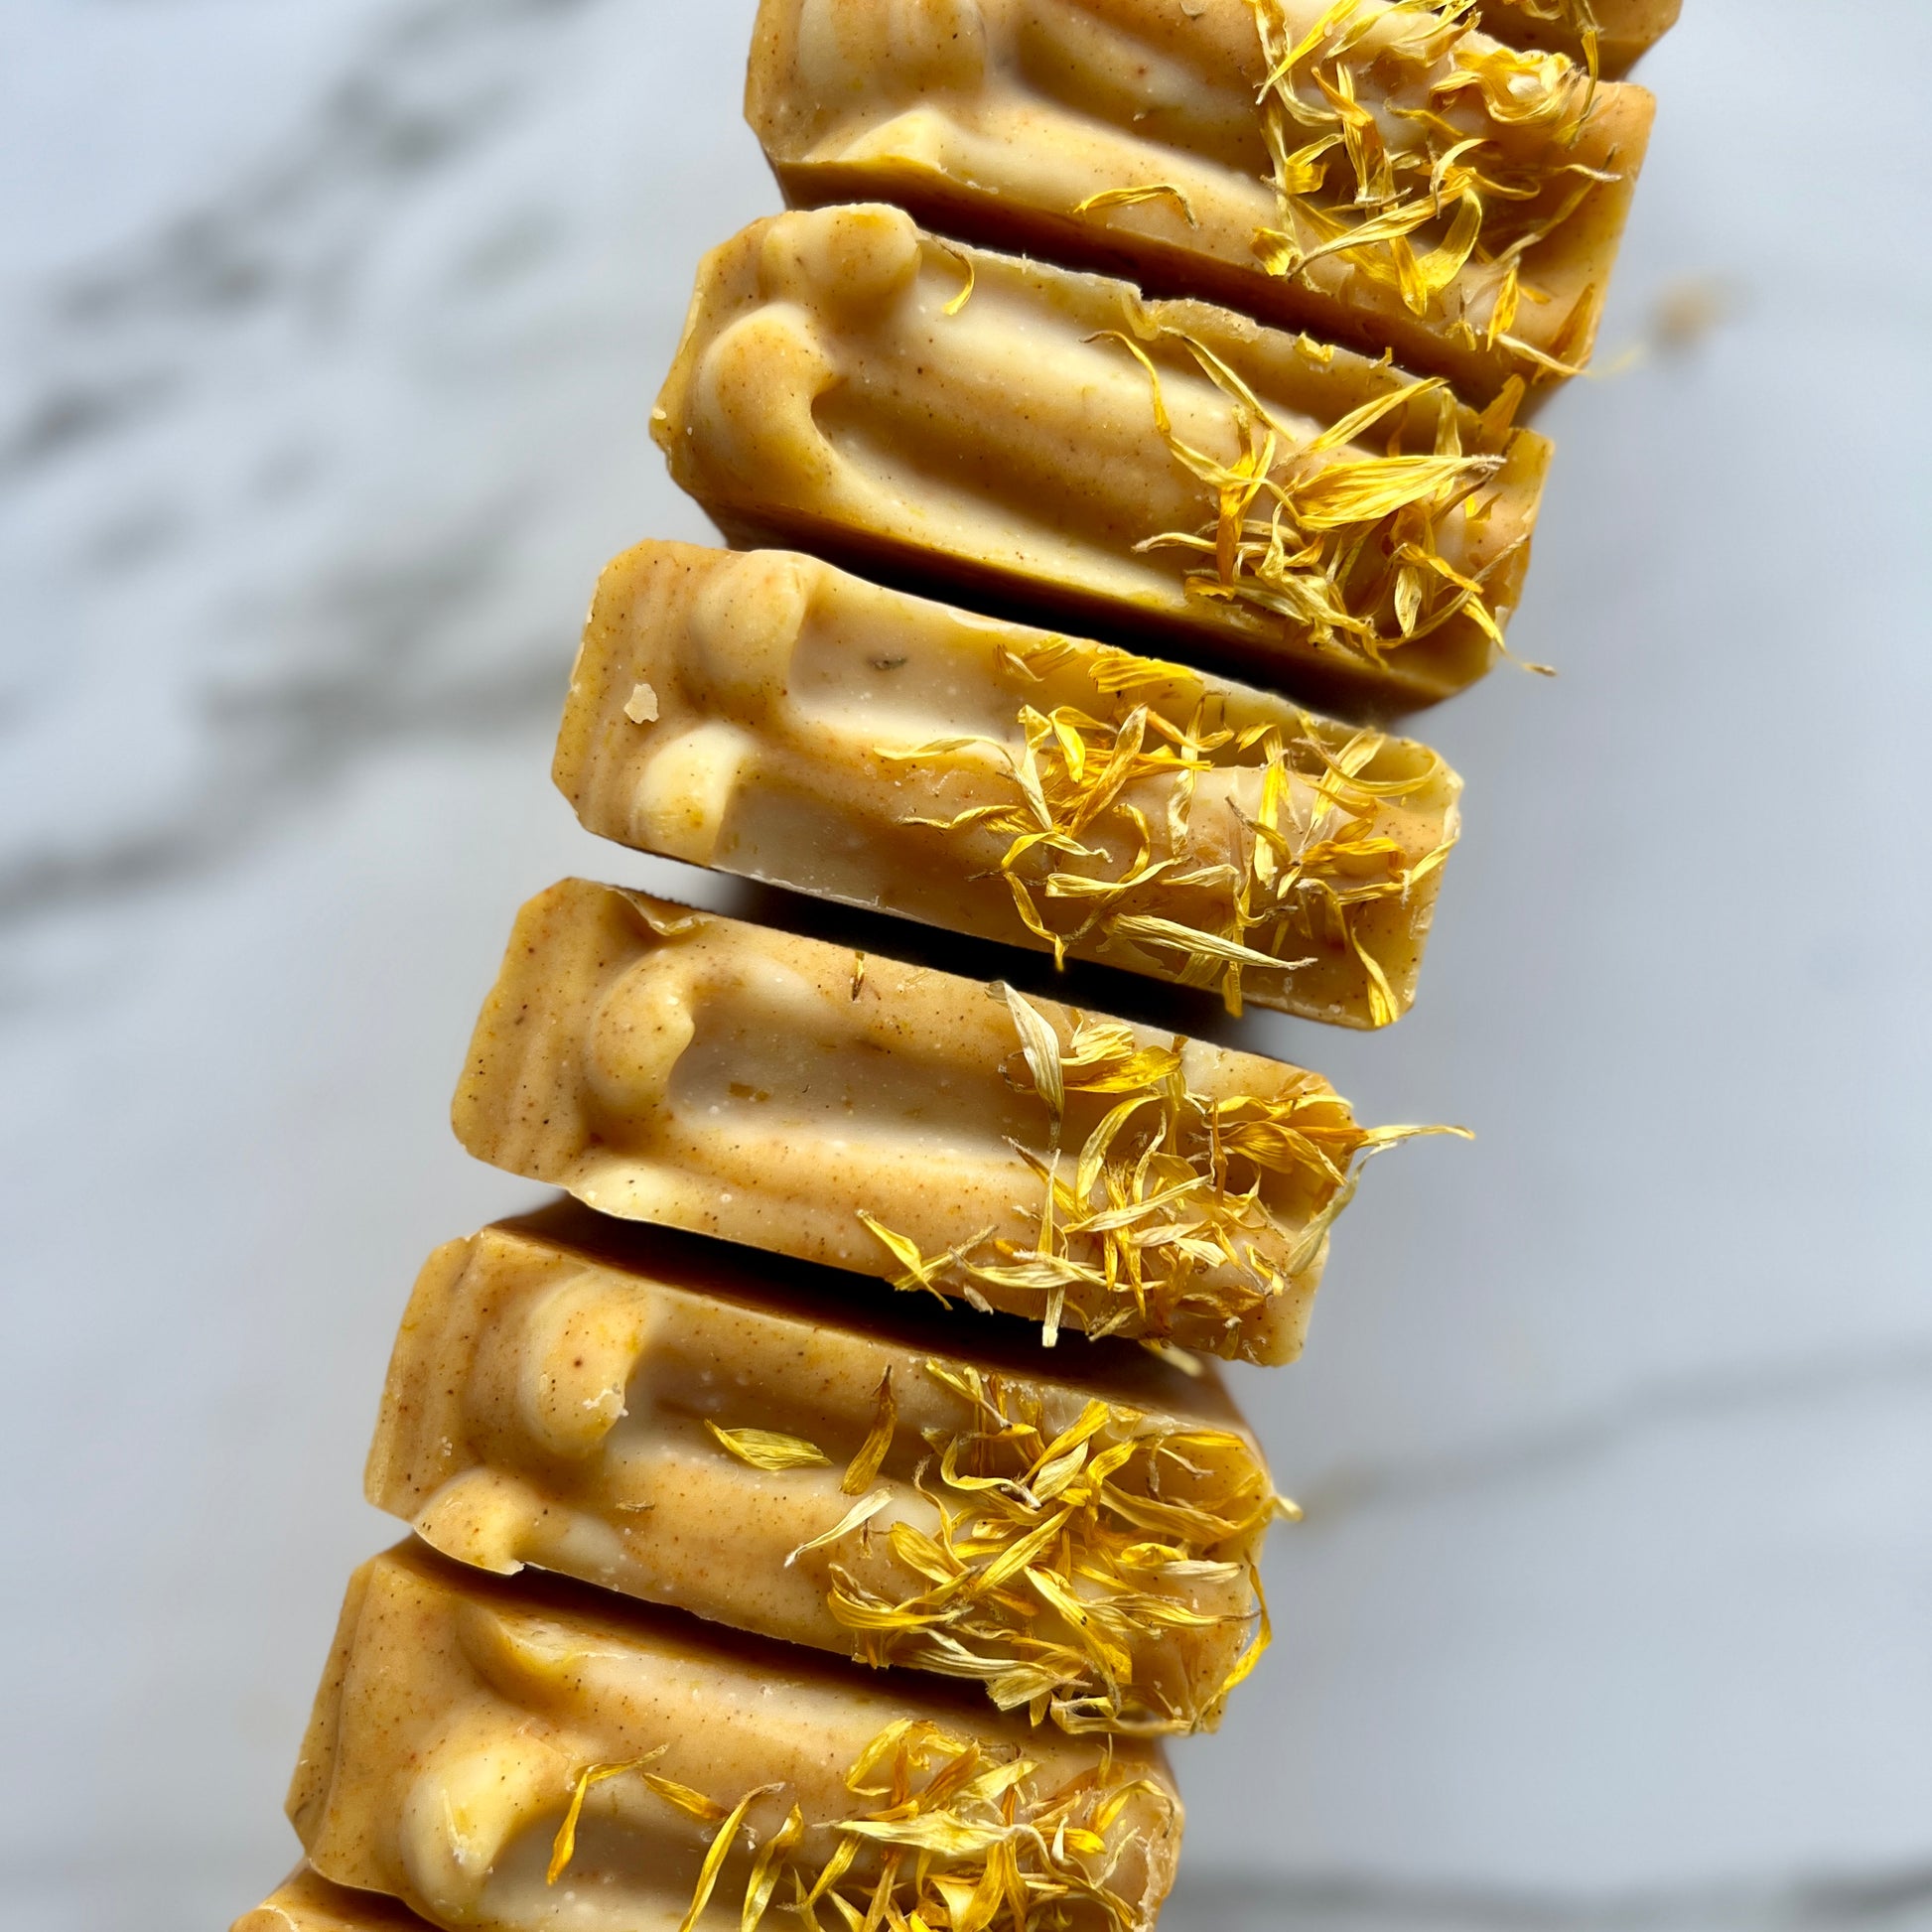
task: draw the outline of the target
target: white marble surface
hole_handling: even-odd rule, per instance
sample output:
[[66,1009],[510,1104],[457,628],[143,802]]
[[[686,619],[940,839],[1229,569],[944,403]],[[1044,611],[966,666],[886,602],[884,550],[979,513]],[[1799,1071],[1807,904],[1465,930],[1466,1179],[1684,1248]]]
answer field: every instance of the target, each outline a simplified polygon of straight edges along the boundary
[[[0,1002],[8,1559],[0,1571],[0,1924],[10,1932],[178,1931],[224,1923],[292,1855],[278,1801],[346,1569],[390,1534],[356,1490],[389,1330],[423,1251],[527,1195],[458,1156],[443,1117],[469,1024],[517,900],[565,869],[705,887],[591,844],[546,785],[547,742],[578,615],[604,556],[639,534],[704,534],[663,477],[644,428],[699,251],[773,199],[736,104],[751,0],[13,0],[0,16]],[[1193,1813],[1183,1928],[1932,1926],[1932,1309],[1927,1308],[1928,905],[1917,778],[1927,732],[1932,291],[1926,212],[1932,15],[1921,0],[1863,0],[1824,28],[1807,0],[1687,0],[1687,21],[1645,72],[1666,99],[1607,336],[1633,340],[1686,277],[1720,283],[1731,312],[1699,345],[1567,394],[1547,419],[1563,443],[1519,642],[1565,668],[1556,685],[1502,672],[1428,727],[1469,776],[1469,839],[1450,871],[1423,1009],[1377,1040],[1262,1024],[1257,1038],[1332,1071],[1376,1116],[1465,1118],[1479,1143],[1412,1148],[1378,1170],[1342,1232],[1305,1365],[1243,1386],[1308,1522],[1273,1551],[1280,1644],[1222,1735],[1181,1753]]]

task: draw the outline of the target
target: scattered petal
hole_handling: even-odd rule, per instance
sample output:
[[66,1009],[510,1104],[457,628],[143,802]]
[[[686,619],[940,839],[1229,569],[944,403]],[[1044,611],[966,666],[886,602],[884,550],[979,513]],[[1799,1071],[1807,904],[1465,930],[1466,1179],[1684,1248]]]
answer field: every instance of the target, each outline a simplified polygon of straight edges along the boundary
[[710,1435],[733,1456],[752,1467],[770,1472],[803,1467],[829,1465],[830,1459],[818,1447],[803,1439],[779,1433],[753,1428],[727,1430],[706,1419],[705,1426]]

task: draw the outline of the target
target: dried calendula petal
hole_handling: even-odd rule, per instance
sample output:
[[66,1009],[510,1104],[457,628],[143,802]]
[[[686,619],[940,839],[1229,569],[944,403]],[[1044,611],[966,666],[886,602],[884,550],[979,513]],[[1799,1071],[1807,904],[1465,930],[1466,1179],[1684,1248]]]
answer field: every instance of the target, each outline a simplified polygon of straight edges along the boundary
[[[1175,434],[1156,363],[1144,345],[1118,330],[1106,334],[1144,368],[1156,423],[1174,461],[1196,477],[1216,506],[1212,522],[1195,529],[1149,533],[1137,549],[1173,549],[1213,560],[1183,580],[1196,595],[1278,615],[1306,631],[1316,646],[1355,650],[1377,665],[1453,621],[1472,622],[1502,650],[1502,627],[1483,582],[1457,569],[1440,550],[1444,523],[1499,473],[1499,455],[1447,452],[1374,456],[1345,453],[1376,424],[1442,393],[1441,379],[1418,379],[1366,404],[1296,451],[1292,432],[1210,348],[1183,333],[1174,337],[1226,397],[1241,455],[1231,464],[1205,454]],[[1361,597],[1359,580],[1385,579],[1390,555],[1410,568],[1395,575],[1389,624],[1371,613],[1377,599]]]
[[[1354,1027],[1386,1025],[1411,1005],[1445,861],[1457,836],[1459,780],[1431,750],[1383,732],[1344,725],[1228,680],[1081,639],[981,618],[860,581],[815,560],[783,552],[730,553],[648,542],[609,566],[591,614],[559,742],[555,777],[590,829],[656,852],[999,939],[1217,991],[1234,1012],[1251,1003]],[[643,676],[661,695],[662,724],[640,735],[621,716],[622,696]],[[1418,546],[1407,621],[1419,630],[1431,606],[1422,578],[1441,566]],[[1237,519],[1228,532],[1234,583],[1267,590],[1248,551]]]
[[[696,1926],[709,1910],[753,1932],[775,1904],[858,1930],[873,1910],[884,1924],[941,1926],[976,1897],[1022,1932],[1150,1932],[1172,1879],[1181,1826],[1178,1801],[1159,1751],[1134,1739],[1085,1740],[919,1694],[903,1676],[887,1683],[784,1647],[713,1640],[698,1627],[569,1586],[496,1583],[406,1545],[366,1565],[353,1581],[290,1798],[290,1812],[313,1865],[335,1883],[392,1895],[438,1926],[543,1932],[563,1904],[581,1932],[631,1932],[638,1924]],[[558,1820],[575,1806],[574,1831],[551,1883],[515,1848],[556,1843]],[[667,1768],[623,1775],[646,1757]]]
[[780,1782],[755,1786],[740,1799],[720,1826],[708,1848],[692,1900],[680,1924],[679,1932],[692,1932],[709,1903],[725,1862],[734,1849],[739,1831],[752,1807],[758,1800],[786,1787]]
[[828,1465],[830,1458],[811,1442],[777,1432],[747,1428],[725,1429],[707,1420],[706,1428],[711,1437],[739,1460],[753,1467],[772,1471],[783,1469]]
[[[1418,318],[1436,318],[1471,350],[1501,351],[1494,367],[1538,379],[1571,371],[1587,346],[1604,291],[1598,280],[1548,321],[1541,344],[1514,334],[1526,307],[1552,309],[1552,293],[1523,277],[1523,261],[1570,223],[1584,220],[1600,232],[1601,213],[1585,207],[1624,180],[1616,146],[1579,153],[1586,128],[1601,103],[1594,69],[1557,54],[1524,54],[1487,40],[1474,30],[1469,8],[1421,0],[1333,0],[1311,26],[1288,0],[1251,0],[1267,69],[1261,100],[1279,201],[1278,227],[1258,230],[1255,251],[1272,275],[1304,278],[1325,257],[1344,263],[1369,285],[1384,285]],[[1538,167],[1508,153],[1507,132],[1533,128],[1544,143]],[[1362,96],[1380,97],[1403,75],[1414,101],[1378,115]],[[1457,106],[1471,106],[1491,124],[1471,134],[1468,117],[1449,118]],[[1405,126],[1402,139],[1385,133],[1392,119]]]
[[883,1486],[871,1491],[854,1504],[832,1525],[797,1546],[785,1557],[785,1567],[790,1568],[800,1556],[835,1545],[869,1522],[892,1504],[894,1497],[891,1489]]
[[1151,183],[1103,189],[1087,196],[1074,206],[1073,212],[1079,214],[1115,207],[1136,207],[1159,202],[1169,202],[1178,208],[1190,226],[1199,226],[1185,190],[1172,183]]
[[865,1492],[874,1481],[893,1445],[897,1425],[897,1408],[892,1386],[892,1369],[889,1364],[882,1374],[876,1397],[877,1409],[872,1428],[842,1477],[840,1487],[844,1494],[855,1496]]
[[1351,1198],[1362,1158],[1421,1129],[1366,1130],[1324,1080],[1304,1070],[1032,998],[1058,1050],[1022,1035],[1010,1005],[982,984],[873,956],[862,1000],[851,999],[849,951],[583,882],[566,882],[524,907],[476,1035],[453,1114],[460,1139],[483,1160],[565,1188],[602,1212],[716,1234],[938,1295],[1103,1335],[1148,1336],[1230,1357],[1281,1362],[1298,1353],[1332,1223]]
[[586,1797],[593,1786],[608,1779],[635,1772],[662,1756],[666,1747],[661,1745],[643,1756],[614,1763],[595,1763],[584,1766],[574,1780],[569,1805],[554,1837],[550,1861],[546,1870],[546,1883],[554,1886],[574,1857],[577,1830]]
[[1036,1090],[1047,1105],[1056,1126],[1064,1111],[1065,1096],[1059,1039],[1050,1023],[1038,1009],[1011,987],[1001,987],[1001,991],[1020,1037],[1023,1054]]
[[754,1932],[764,1917],[780,1875],[801,1843],[805,1829],[805,1820],[799,1807],[795,1803],[780,1828],[759,1848],[746,1891],[741,1912],[741,1932]]
[[[1259,1451],[1206,1363],[1169,1364],[1125,1343],[1092,1342],[1050,1374],[1037,1349],[985,1323],[935,1321],[902,1303],[856,1314],[819,1272],[750,1270],[710,1244],[613,1225],[572,1204],[454,1243],[425,1268],[399,1337],[369,1470],[369,1495],[443,1553],[502,1569],[532,1563],[799,1644],[978,1681],[995,1703],[1076,1729],[1183,1731],[1211,1725],[1260,1628],[1259,1552],[1271,1521],[1284,1510]],[[820,1443],[848,1463],[757,1468],[722,1446],[711,1413],[722,1405],[765,1434]],[[608,1390],[608,1428],[586,1433],[576,1420]],[[533,1415],[520,1392],[547,1387],[553,1406]]]
[[[921,1287],[1035,1288],[1047,1294],[1046,1344],[1070,1292],[1081,1295],[1086,1333],[1135,1332],[1150,1319],[1157,1335],[1178,1330],[1177,1311],[1204,1294],[1230,1328],[1256,1310],[1306,1258],[1354,1191],[1357,1160],[1418,1136],[1448,1134],[1467,1138],[1466,1130],[1433,1125],[1361,1129],[1329,1095],[1314,1090],[1269,1099],[1246,1095],[1214,1099],[1190,1089],[1176,1067],[1152,1073],[1137,1084],[1122,1070],[1142,1056],[1124,1029],[1090,1021],[1078,1023],[1064,1048],[1049,1026],[1056,1063],[1042,1079],[1034,1062],[1045,1053],[1015,1016],[1029,1069],[1054,1120],[1053,1165],[1026,1154],[1044,1189],[1034,1246],[989,1239],[939,1260],[917,1255],[912,1243],[875,1223],[871,1229],[898,1260],[915,1252],[907,1271]],[[1274,1248],[1252,1218],[1253,1190],[1263,1173],[1293,1175],[1324,1196],[1313,1222],[1284,1248]],[[1057,1162],[1058,1126],[1067,1093],[1123,1094],[1089,1133],[1069,1177]],[[1239,1274],[1208,1292],[1203,1271],[1231,1265]]]

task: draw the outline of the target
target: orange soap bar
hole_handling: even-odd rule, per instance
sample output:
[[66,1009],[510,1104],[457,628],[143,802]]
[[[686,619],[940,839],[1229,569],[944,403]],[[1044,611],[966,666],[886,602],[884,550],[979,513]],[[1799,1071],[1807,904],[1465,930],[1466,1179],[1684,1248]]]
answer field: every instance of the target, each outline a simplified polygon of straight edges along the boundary
[[956,977],[580,881],[564,882],[524,906],[477,1029],[453,1111],[458,1138],[481,1160],[564,1188],[600,1212],[707,1233],[1039,1320],[1049,1343],[1061,1326],[1171,1342],[1224,1356],[1279,1363],[1299,1353],[1332,1222],[1351,1198],[1362,1156],[1417,1130],[1362,1128],[1325,1080],[1299,1068]]
[[1386,713],[1432,703],[1488,670],[1522,587],[1550,445],[1509,422],[1517,390],[1479,414],[1447,385],[1198,301],[1145,301],[1130,283],[936,239],[897,208],[868,205],[791,213],[759,222],[705,258],[680,348],[652,420],[673,476],[738,543],[785,543],[878,573],[942,585],[962,601],[1038,614],[1092,635],[1207,663],[1237,659],[1257,681],[1312,700]]
[[832,1276],[658,1229],[628,1227],[568,1203],[440,1248],[422,1272],[397,1340],[367,1473],[367,1495],[447,1556],[504,1575],[531,1564],[764,1635],[882,1665],[906,1665],[982,1683],[995,1703],[1078,1730],[1184,1731],[1208,1727],[1265,1641],[1256,1560],[1278,1504],[1261,1453],[1209,1367],[1195,1377],[1119,1340],[1045,1354],[1019,1324],[949,1317],[924,1299],[857,1306]]
[[977,935],[1219,992],[1232,1012],[1249,1003],[1352,1028],[1386,1026],[1412,1005],[1445,861],[1457,835],[1460,780],[1427,746],[1328,720],[1252,688],[1091,642],[987,619],[866,582],[803,555],[647,542],[606,569],[577,661],[556,755],[555,778],[589,830],[643,850]]
[[1172,1881],[1182,1810],[1157,1745],[1131,1738],[1082,1739],[995,1713],[978,1695],[921,1678],[877,1675],[550,1580],[500,1582],[406,1545],[367,1563],[352,1581],[289,1795],[289,1813],[314,1868],[338,1884],[389,1893],[446,1932],[668,1932],[680,1923],[746,1932],[810,1897],[823,1923],[860,1923],[876,1898],[901,1923],[966,1912],[975,1894],[1043,1932],[1149,1932]]
[[1643,87],[1593,82],[1581,60],[1508,48],[1471,22],[1403,0],[966,0],[915,9],[893,0],[763,0],[747,85],[749,116],[792,205],[877,201],[898,204],[939,232],[1123,276],[1153,291],[1203,298],[1450,378],[1467,398],[1487,402],[1514,376],[1534,386],[1559,380],[1587,362],[1651,124],[1653,101]]

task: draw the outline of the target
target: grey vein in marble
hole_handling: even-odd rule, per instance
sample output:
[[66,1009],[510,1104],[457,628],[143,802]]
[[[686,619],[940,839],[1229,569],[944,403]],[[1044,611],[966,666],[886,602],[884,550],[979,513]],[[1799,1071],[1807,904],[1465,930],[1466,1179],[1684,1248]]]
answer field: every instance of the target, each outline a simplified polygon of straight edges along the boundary
[[1451,1497],[1518,1482],[1560,1479],[1577,1466],[1615,1452],[1636,1437],[1658,1430],[1689,1425],[1721,1425],[1736,1417],[1793,1411],[1919,1387],[1932,1394],[1932,1343],[1898,1341],[1875,1350],[1818,1358],[1740,1363],[1639,1385],[1601,1404],[1485,1441],[1440,1449],[1408,1460],[1343,1464],[1297,1486],[1296,1497],[1311,1526],[1329,1525],[1371,1510],[1425,1507]]
[[259,311],[278,309],[320,328],[340,320],[343,301],[395,195],[423,177],[455,167],[477,145],[502,134],[523,107],[525,40],[608,0],[430,0],[398,11],[319,102],[310,124],[223,196],[178,216],[162,234],[119,257],[79,270],[27,305],[26,328],[50,363],[0,439],[0,483],[12,483],[158,405],[220,350],[207,332]]
[[[409,734],[440,738],[539,729],[558,703],[570,646],[567,621],[550,622],[531,608],[491,612],[492,576],[536,518],[489,477],[490,501],[439,478],[397,541],[394,517],[365,543],[307,512],[304,498],[381,451],[382,430],[333,423],[313,372],[375,326],[359,312],[417,203],[542,112],[560,29],[609,0],[427,0],[394,10],[274,153],[152,238],[69,274],[15,306],[14,394],[0,436],[0,508],[34,615],[16,619],[0,705],[0,758],[19,755],[49,704],[93,706],[103,762],[123,734],[133,781],[118,802],[78,796],[87,775],[69,759],[7,770],[10,791],[43,808],[14,814],[0,836],[0,926],[161,886],[245,851],[332,778]],[[156,787],[140,783],[139,728],[116,703],[116,656],[153,565],[164,558],[196,588],[142,637],[159,691],[145,692],[193,743]],[[544,260],[545,217],[515,208],[455,267],[447,304],[487,302]],[[77,625],[98,635],[86,689],[55,691],[29,640]],[[250,471],[232,482],[262,535],[252,556],[240,520],[197,513],[208,446],[216,462]],[[112,501],[126,471],[152,480],[76,545],[64,489]],[[230,428],[236,370],[255,370],[259,420]],[[88,721],[72,718],[62,735],[85,739]]]
[[[243,851],[361,760],[403,738],[433,742],[527,732],[540,759],[544,722],[562,701],[555,639],[538,639],[509,663],[472,675],[429,667],[441,625],[461,626],[487,591],[499,522],[493,519],[390,571],[345,569],[314,589],[306,623],[332,639],[277,676],[203,687],[197,695],[207,741],[201,783],[158,823],[132,825],[81,850],[45,849],[0,857],[0,924],[81,904],[163,890]],[[292,634],[301,627],[292,616],[283,622]]]

